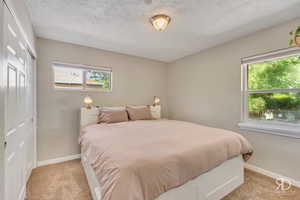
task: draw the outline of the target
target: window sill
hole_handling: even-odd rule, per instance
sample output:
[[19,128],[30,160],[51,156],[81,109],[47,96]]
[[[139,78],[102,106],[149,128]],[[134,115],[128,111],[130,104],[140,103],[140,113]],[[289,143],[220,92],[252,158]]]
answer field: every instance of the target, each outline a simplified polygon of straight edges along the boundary
[[295,124],[280,124],[264,122],[250,121],[245,121],[247,122],[242,122],[237,125],[241,128],[239,129],[251,131],[260,132],[277,135],[291,137],[300,139],[300,126]]
[[69,87],[71,88],[58,87],[54,87],[54,90],[57,91],[75,91],[90,92],[112,92],[112,89],[103,89],[87,88],[73,88]]

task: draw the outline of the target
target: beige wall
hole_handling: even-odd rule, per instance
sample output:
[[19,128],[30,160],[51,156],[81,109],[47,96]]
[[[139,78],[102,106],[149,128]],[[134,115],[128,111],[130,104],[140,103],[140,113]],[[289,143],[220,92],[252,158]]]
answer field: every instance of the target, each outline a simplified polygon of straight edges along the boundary
[[160,95],[164,109],[164,113],[175,119],[191,121],[210,126],[223,128],[239,132],[246,136],[253,145],[256,152],[249,163],[264,169],[300,180],[299,170],[300,166],[300,140],[291,138],[254,132],[241,132],[237,126],[241,116],[240,85],[241,81],[240,68],[240,59],[247,56],[287,47],[289,37],[288,32],[300,24],[300,19],[259,32],[251,35],[201,52],[169,64],[163,63],[136,57],[119,54],[40,38],[37,40],[38,62],[38,157],[39,161],[71,155],[79,153],[79,147],[77,143],[79,118],[79,108],[82,104],[84,93],[77,91],[57,91],[53,89],[52,78],[51,61],[57,61],[102,66],[108,66],[113,68],[113,93],[99,92],[89,93],[98,105],[139,104],[150,104],[154,95]]
[[[244,38],[227,43],[201,52],[197,54],[176,61],[168,65],[168,102],[169,118],[191,121],[210,126],[233,130],[242,133],[237,126],[241,115],[241,78],[240,61],[242,57],[250,56],[268,51],[287,47],[290,38],[288,33],[300,24],[300,19],[256,33]],[[290,177],[300,181],[300,140],[296,139],[268,134],[249,132],[242,132],[253,145],[255,151],[250,163],[264,169]]]
[[41,161],[80,153],[78,144],[79,124],[79,110],[82,105],[82,101],[84,97],[84,93],[79,91],[58,91],[53,88],[53,75],[51,64],[54,61],[112,67],[113,71],[113,92],[93,92],[89,93],[94,100],[96,105],[151,104],[154,95],[160,96],[162,101],[163,109],[163,113],[167,114],[166,86],[167,68],[165,63],[158,62],[146,59],[114,53],[76,45],[38,38],[37,43],[38,60],[37,69],[38,119],[38,131],[37,136],[38,142],[38,160]]

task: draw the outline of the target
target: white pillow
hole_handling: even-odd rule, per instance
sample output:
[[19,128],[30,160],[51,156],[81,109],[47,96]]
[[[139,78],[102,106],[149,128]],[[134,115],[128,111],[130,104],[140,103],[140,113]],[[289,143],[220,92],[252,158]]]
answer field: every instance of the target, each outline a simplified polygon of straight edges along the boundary
[[99,110],[102,110],[100,109],[105,110],[126,110],[126,107],[124,106],[119,106],[113,107],[115,106],[110,107],[108,106],[106,107],[99,107]]

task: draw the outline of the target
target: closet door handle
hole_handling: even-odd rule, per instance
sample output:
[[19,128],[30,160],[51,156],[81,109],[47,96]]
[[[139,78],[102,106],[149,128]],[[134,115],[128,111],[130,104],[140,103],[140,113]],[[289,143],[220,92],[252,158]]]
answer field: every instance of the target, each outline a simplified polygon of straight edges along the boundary
[[7,142],[5,140],[4,144],[4,148],[5,150],[7,146]]

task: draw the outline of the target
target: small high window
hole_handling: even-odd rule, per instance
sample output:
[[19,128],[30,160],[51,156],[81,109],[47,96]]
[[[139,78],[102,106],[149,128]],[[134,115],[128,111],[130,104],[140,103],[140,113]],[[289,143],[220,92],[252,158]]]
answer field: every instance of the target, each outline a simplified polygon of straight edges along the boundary
[[79,89],[92,90],[107,91],[111,91],[112,87],[112,71],[110,68],[102,67],[94,67],[81,65],[67,64],[57,63],[53,63],[54,79],[54,84],[55,88],[62,89],[60,88],[69,89]]

